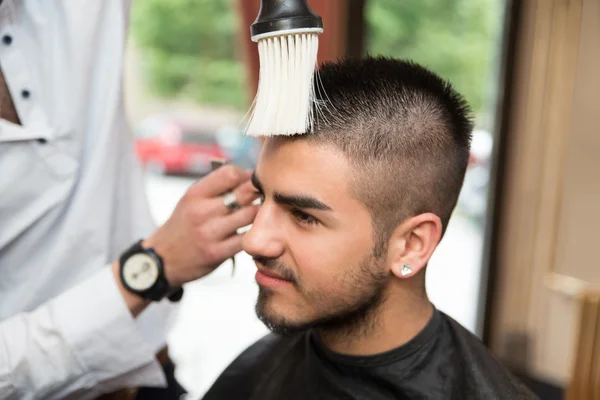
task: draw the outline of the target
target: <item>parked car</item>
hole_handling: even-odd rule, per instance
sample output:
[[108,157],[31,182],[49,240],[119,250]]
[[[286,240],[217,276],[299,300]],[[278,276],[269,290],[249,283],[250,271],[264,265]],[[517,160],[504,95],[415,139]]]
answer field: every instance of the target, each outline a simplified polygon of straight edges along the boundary
[[225,125],[215,132],[216,139],[229,163],[230,163],[245,169],[255,169],[260,148],[260,142],[257,138],[251,137],[246,135],[239,126]]
[[226,156],[216,141],[215,134],[209,130],[198,126],[194,127],[185,124],[175,118],[163,116],[149,118],[142,122],[136,132],[135,148],[142,164],[149,172],[161,174],[202,175],[210,173],[210,160],[216,158],[222,158]]
[[490,132],[483,130],[474,130],[473,135],[469,162],[463,186],[458,201],[457,208],[460,213],[470,218],[480,226],[484,225],[487,209],[488,190],[490,177],[491,157],[493,145],[493,138]]

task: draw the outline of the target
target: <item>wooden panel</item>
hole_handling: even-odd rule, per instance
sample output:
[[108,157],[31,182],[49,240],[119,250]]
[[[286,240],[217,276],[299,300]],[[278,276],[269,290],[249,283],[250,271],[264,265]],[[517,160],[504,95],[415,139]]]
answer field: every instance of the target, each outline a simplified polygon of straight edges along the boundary
[[504,196],[499,202],[502,218],[500,222],[497,259],[499,275],[496,290],[497,295],[493,305],[491,345],[494,352],[514,368],[538,378],[560,384],[566,383],[570,375],[573,351],[573,341],[576,335],[578,304],[573,297],[550,290],[546,285],[547,278],[555,269],[558,248],[562,245],[559,241],[559,228],[564,190],[564,173],[572,127],[572,113],[579,54],[580,31],[583,0],[556,0],[538,1],[523,1],[523,16],[514,82],[515,102],[508,130]]
[[559,230],[559,241],[561,245],[558,249],[556,271],[587,281],[600,283],[600,266],[599,257],[591,254],[590,250],[598,247],[600,220],[600,132],[598,124],[600,109],[600,2],[596,0],[585,0],[583,7],[581,26],[581,38],[579,48],[579,62],[576,74],[577,79],[574,98],[571,131],[565,168],[565,180]]
[[[497,261],[500,276],[496,288],[498,294],[493,304],[491,347],[498,355],[512,366],[536,378],[563,386],[570,384],[569,395],[572,399],[600,399],[600,306],[597,299],[600,283],[600,269],[597,260],[597,228],[600,224],[600,136],[597,125],[597,115],[600,110],[600,3],[596,0],[559,0],[525,1],[520,35],[521,41],[514,81],[515,99],[509,122],[504,195],[499,201],[502,216]],[[596,293],[592,299],[588,293]]]
[[241,53],[241,59],[246,63],[247,79],[248,104],[251,104],[255,96],[258,87],[259,67],[259,60],[257,44],[251,40],[250,31],[250,27],[257,17],[260,7],[260,0],[240,0],[237,2],[240,26],[239,31],[239,46]]
[[544,138],[543,126],[550,52],[555,1],[524,1],[516,59],[517,63],[512,84],[514,93],[506,143],[507,148],[504,163],[504,195],[497,202],[502,217],[499,222],[498,257],[497,261],[499,273],[495,281],[497,295],[492,308],[492,322],[491,345],[495,352],[507,361],[513,357],[507,342],[510,337],[519,336],[530,337],[528,320],[531,288],[535,285],[533,270],[534,264],[534,245],[537,228],[539,205],[542,200],[540,185],[543,162]]
[[346,52],[347,42],[346,22],[347,16],[348,0],[311,0],[309,2],[314,11],[323,18],[324,31],[319,38],[319,42],[318,65],[325,61],[334,60],[345,56]]
[[528,319],[528,330],[532,335],[532,359],[529,367],[539,376],[564,384],[569,381],[573,360],[573,342],[576,330],[578,304],[575,299],[549,290],[544,284],[546,276],[556,269],[557,250],[565,245],[559,241],[559,225],[562,202],[564,198],[564,185],[567,150],[572,137],[572,118],[577,67],[579,62],[579,46],[583,0],[556,0],[553,15],[549,59],[542,129],[544,139],[542,171],[539,184],[540,201],[538,206],[536,235],[534,240],[533,283],[530,294],[530,315]]
[[567,396],[567,400],[600,399],[600,292],[589,292],[580,296],[581,307],[580,316],[577,346],[575,351],[576,359],[572,380],[568,387]]

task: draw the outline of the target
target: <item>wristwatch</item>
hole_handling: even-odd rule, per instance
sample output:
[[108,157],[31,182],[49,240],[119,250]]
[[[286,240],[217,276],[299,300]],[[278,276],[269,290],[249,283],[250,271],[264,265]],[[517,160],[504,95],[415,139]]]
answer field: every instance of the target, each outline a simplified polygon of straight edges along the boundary
[[174,288],[169,285],[164,273],[164,266],[162,258],[151,248],[143,248],[141,239],[122,254],[119,260],[120,264],[120,278],[125,288],[129,291],[147,300],[159,301],[166,297],[175,302],[180,300],[183,295],[183,288]]

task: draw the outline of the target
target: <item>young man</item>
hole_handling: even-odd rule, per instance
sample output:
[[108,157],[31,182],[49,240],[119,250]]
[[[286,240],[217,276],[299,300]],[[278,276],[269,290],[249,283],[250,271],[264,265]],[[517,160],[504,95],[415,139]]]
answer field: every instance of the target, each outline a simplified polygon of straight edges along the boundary
[[371,58],[327,64],[319,72],[320,105],[313,133],[299,136],[266,139],[253,180],[264,201],[251,230],[244,236],[244,249],[255,258],[260,291],[256,309],[259,318],[274,332],[244,351],[226,370],[209,391],[204,399],[287,399],[529,399],[535,397],[506,371],[489,353],[479,340],[450,318],[434,308],[425,291],[425,269],[446,228],[461,188],[469,156],[472,122],[467,102],[446,82],[417,64],[384,58]]

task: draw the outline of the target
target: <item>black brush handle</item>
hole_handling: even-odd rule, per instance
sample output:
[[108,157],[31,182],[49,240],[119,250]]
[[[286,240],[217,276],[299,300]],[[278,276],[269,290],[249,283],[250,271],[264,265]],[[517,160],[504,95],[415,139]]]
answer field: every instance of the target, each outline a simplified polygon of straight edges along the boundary
[[323,28],[322,18],[313,11],[306,0],[261,0],[261,5],[259,13],[256,19],[250,28],[252,37],[263,34],[292,29],[313,28]]

